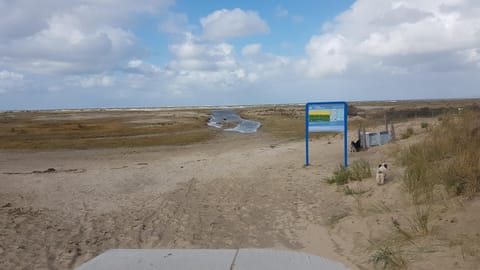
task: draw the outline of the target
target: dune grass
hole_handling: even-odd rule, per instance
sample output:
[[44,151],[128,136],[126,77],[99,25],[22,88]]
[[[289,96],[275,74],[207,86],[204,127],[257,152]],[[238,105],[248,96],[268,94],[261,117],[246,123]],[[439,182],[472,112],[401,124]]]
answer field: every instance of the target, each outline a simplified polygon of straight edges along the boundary
[[405,269],[407,265],[406,260],[402,256],[400,252],[388,246],[380,246],[370,257],[369,261],[373,264],[375,269],[389,270],[390,269]]
[[[372,176],[371,172],[370,165],[366,160],[361,159],[355,161],[347,168],[340,164],[337,167],[333,172],[332,176],[325,179],[327,183],[332,184],[334,183],[338,185],[342,185],[346,184],[350,181],[360,181],[363,179],[368,178]],[[350,191],[346,190],[346,194],[349,195]]]
[[443,117],[440,125],[432,130],[429,137],[422,141],[408,147],[401,153],[400,160],[405,167],[404,183],[407,189],[412,195],[414,202],[419,203],[431,201],[433,190],[436,185],[443,185],[452,195],[464,195],[468,197],[472,196],[480,190],[480,112],[474,112],[472,111]]
[[[412,249],[418,250],[419,243],[437,243],[443,239],[451,239],[449,235],[445,235],[439,227],[444,225],[435,220],[440,210],[445,208],[439,206],[438,200],[438,191],[443,188],[450,192],[451,196],[463,196],[469,198],[480,192],[480,111],[462,111],[454,114],[442,115],[440,123],[435,126],[422,125],[428,130],[427,136],[423,139],[404,148],[399,155],[399,161],[405,168],[403,179],[403,183],[408,195],[412,200],[412,207],[407,217],[403,214],[403,219],[392,218],[393,230],[391,234],[373,246],[373,251],[370,257],[370,261],[375,269],[401,269],[408,268],[408,264],[416,260],[411,254]],[[426,251],[417,251],[415,255],[426,255]],[[410,255],[401,251],[410,251]]]

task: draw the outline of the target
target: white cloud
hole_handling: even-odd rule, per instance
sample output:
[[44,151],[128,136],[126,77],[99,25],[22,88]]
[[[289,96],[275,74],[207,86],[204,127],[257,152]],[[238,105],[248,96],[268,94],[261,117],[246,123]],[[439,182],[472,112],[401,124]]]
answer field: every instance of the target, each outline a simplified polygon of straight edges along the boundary
[[93,87],[97,86],[104,87],[112,86],[114,83],[114,81],[112,77],[103,75],[101,76],[96,76],[83,79],[81,82],[82,87],[86,88],[89,87]]
[[23,80],[23,75],[18,73],[13,72],[5,70],[1,70],[3,71],[0,71],[0,80]]
[[469,20],[465,21],[461,14],[438,14],[434,16],[427,17],[422,20],[415,23],[406,23],[392,26],[386,31],[382,33],[376,32],[371,33],[368,37],[359,44],[359,48],[366,53],[377,55],[398,55],[415,54],[439,52],[446,52],[473,46],[480,42],[480,36],[477,34],[480,29],[480,19],[476,20]]
[[319,36],[313,36],[306,48],[307,58],[303,60],[303,64],[308,63],[308,74],[318,76],[344,72],[350,67],[356,66],[365,70],[379,66],[374,63],[382,62],[382,70],[410,70],[416,72],[420,69],[434,71],[456,70],[469,59],[474,59],[471,54],[462,51],[475,52],[480,46],[480,2],[463,0],[452,0],[438,1],[434,0],[422,1],[407,0],[399,1],[367,0],[357,0],[350,9],[341,14],[332,22],[327,23],[324,27],[325,33]]
[[143,63],[143,61],[138,59],[133,59],[135,60],[130,60],[128,63],[128,67],[131,68],[136,68],[140,67]]
[[23,87],[24,81],[24,75],[19,73],[6,70],[1,70],[0,73],[0,94],[15,90],[21,89]]
[[[37,107],[43,97],[46,107],[79,106],[147,106],[199,104],[299,102],[307,100],[334,99],[409,98],[461,96],[478,96],[480,60],[480,1],[468,0],[358,0],[349,9],[325,24],[321,33],[312,33],[303,56],[283,56],[270,53],[259,42],[236,48],[230,39],[270,32],[268,25],[256,12],[239,9],[215,11],[200,20],[201,30],[189,25],[187,15],[170,11],[159,13],[174,0],[126,0],[121,2],[110,0],[84,0],[0,1],[0,93],[0,108],[21,107]],[[155,25],[167,39],[170,56],[162,65],[150,63],[132,30],[135,18],[157,13]],[[302,18],[281,7],[275,13],[283,20],[302,22]],[[280,46],[294,52],[296,42],[287,39]],[[71,102],[60,103],[63,99]]]
[[114,85],[115,81],[114,77],[109,75],[103,74],[96,74],[94,75],[75,75],[67,77],[65,80],[68,85],[77,86],[79,86],[83,88],[88,88],[109,87]]
[[15,69],[31,73],[40,73],[45,74],[87,72],[96,73],[113,68],[119,63],[133,57],[142,57],[145,53],[138,44],[134,34],[127,29],[135,15],[153,13],[163,10],[174,1],[168,0],[155,1],[149,0],[125,0],[120,4],[116,1],[71,0],[67,2],[59,0],[34,1],[20,0],[16,1],[0,1],[0,57],[6,64]]
[[177,34],[182,33],[189,30],[194,27],[190,25],[188,21],[188,17],[186,14],[180,13],[170,13],[172,12],[168,13],[166,17],[159,25],[160,32],[161,31],[167,33],[173,34]]
[[233,46],[225,42],[217,43],[210,43],[204,42],[187,32],[183,41],[183,42],[171,45],[170,48],[173,58],[168,65],[169,68],[180,70],[202,70],[235,69],[237,65],[234,54],[234,50]]
[[301,68],[306,68],[307,74],[312,77],[330,74],[340,73],[346,70],[349,61],[346,41],[344,37],[340,35],[323,35],[321,36],[313,36],[310,40],[306,47],[307,59],[300,62]]
[[247,56],[256,55],[261,51],[262,45],[258,43],[254,43],[256,44],[250,44],[243,47],[241,52],[243,56]]
[[171,45],[170,48],[173,58],[168,64],[166,68],[168,78],[173,81],[171,87],[173,93],[179,94],[203,86],[205,89],[209,87],[218,90],[229,88],[235,85],[236,83],[245,79],[245,72],[239,65],[235,57],[235,52],[234,47],[230,44],[223,42],[215,43],[205,42],[188,33],[180,43]]
[[120,27],[130,22],[131,18],[139,14],[143,14],[147,13],[154,14],[165,9],[169,6],[173,4],[174,0],[122,0],[120,4],[119,1],[105,0],[101,1],[89,0],[72,0],[68,1],[60,0],[44,0],[40,1],[24,0],[18,0],[14,1],[0,1],[0,40],[19,39],[31,36],[47,28],[50,20],[54,17],[62,17],[66,16],[78,21],[77,27],[80,27],[84,31],[90,31],[94,30],[99,26],[109,25],[113,27]]
[[270,30],[266,22],[260,18],[256,12],[252,11],[247,11],[237,8],[232,10],[222,9],[214,12],[205,17],[200,20],[203,30],[204,37],[209,40],[222,40],[239,37],[247,36],[255,34],[268,33]]
[[288,58],[266,54],[261,52],[261,44],[250,44],[241,49],[243,57],[239,57],[233,45],[225,42],[212,41],[208,41],[195,37],[192,33],[187,33],[181,42],[170,45],[170,50],[172,55],[172,59],[167,65],[164,73],[163,73],[169,93],[179,98],[193,95],[197,95],[197,92],[207,94],[219,92],[229,92],[230,94],[234,91],[255,83],[273,78],[286,68],[289,62]]
[[480,48],[476,48],[472,49],[468,49],[460,52],[461,55],[465,58],[467,62],[476,63],[479,65],[480,65]]

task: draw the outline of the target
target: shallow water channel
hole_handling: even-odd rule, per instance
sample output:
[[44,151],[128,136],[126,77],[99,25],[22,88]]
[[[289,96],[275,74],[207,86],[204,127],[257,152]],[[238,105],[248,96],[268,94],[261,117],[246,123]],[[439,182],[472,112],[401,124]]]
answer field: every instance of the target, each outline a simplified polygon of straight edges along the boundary
[[[211,118],[208,124],[210,126],[223,129],[226,131],[232,131],[242,133],[255,133],[262,123],[256,121],[248,120],[241,118],[235,111],[229,110],[211,110]],[[231,128],[224,128],[224,125],[228,123],[239,123],[235,127]]]

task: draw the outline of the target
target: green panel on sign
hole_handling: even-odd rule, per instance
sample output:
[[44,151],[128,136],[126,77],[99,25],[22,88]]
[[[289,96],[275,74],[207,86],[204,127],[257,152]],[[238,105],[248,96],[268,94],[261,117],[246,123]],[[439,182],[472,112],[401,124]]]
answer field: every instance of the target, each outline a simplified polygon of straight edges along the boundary
[[324,121],[329,122],[330,120],[330,115],[310,115],[309,117],[309,121],[312,122]]

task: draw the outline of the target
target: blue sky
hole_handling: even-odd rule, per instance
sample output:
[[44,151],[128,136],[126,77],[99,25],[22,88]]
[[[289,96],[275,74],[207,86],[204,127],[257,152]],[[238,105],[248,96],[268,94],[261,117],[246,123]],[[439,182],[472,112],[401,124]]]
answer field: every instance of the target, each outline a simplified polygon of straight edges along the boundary
[[45,1],[21,0],[16,1],[0,0],[0,110],[68,108],[217,105],[284,103],[301,103],[311,101],[446,98],[479,98],[480,76],[480,2],[473,0],[432,0],[270,1],[262,1],[110,0],[51,0]]
[[[251,0],[245,1],[188,1],[182,0],[175,3],[170,10],[172,12],[185,14],[190,24],[197,28],[190,29],[194,32],[200,32],[199,22],[201,18],[217,10],[241,8],[245,10],[252,10],[256,12],[267,21],[271,29],[269,33],[231,40],[232,44],[240,48],[248,44],[257,42],[261,43],[264,49],[272,53],[281,55],[300,56],[304,53],[304,47],[313,33],[320,33],[324,22],[334,19],[336,15],[347,9],[354,1],[350,0],[306,1],[255,1]],[[140,42],[149,52],[148,60],[155,64],[165,64],[169,61],[168,46],[169,37],[158,32],[158,19],[156,15],[144,18],[140,18],[133,28]]]

